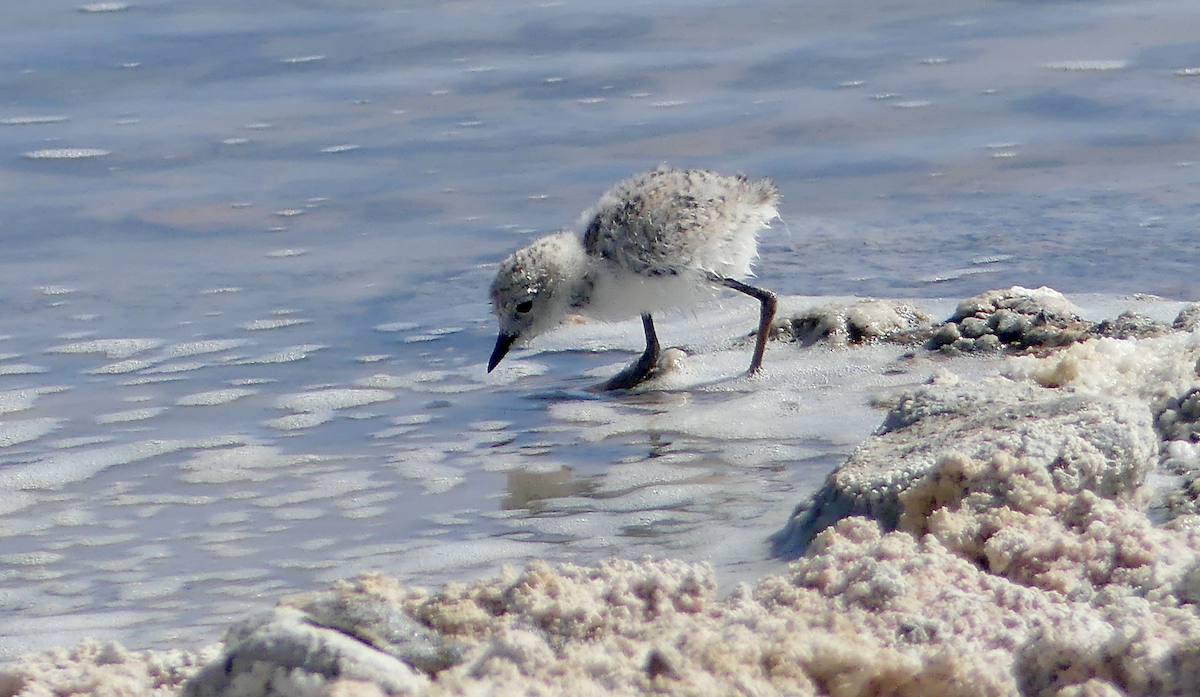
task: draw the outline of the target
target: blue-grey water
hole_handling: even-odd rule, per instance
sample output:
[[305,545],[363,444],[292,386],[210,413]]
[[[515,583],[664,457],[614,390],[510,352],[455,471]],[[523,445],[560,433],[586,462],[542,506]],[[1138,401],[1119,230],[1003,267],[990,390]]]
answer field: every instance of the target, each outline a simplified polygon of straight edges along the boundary
[[196,646],[282,595],[376,568],[428,586],[536,557],[580,561],[647,554],[711,560],[729,581],[780,569],[764,542],[798,501],[880,421],[870,396],[920,380],[931,366],[894,371],[895,348],[840,351],[771,347],[764,380],[719,380],[743,370],[754,309],[743,299],[659,323],[663,340],[693,352],[694,386],[636,398],[605,397],[585,389],[633,357],[638,324],[570,326],[484,374],[495,330],[485,300],[494,262],[532,237],[569,224],[616,179],[664,163],[773,177],[783,193],[782,221],[764,236],[758,279],[800,306],[846,295],[918,299],[935,316],[976,291],[1018,284],[1121,300],[1134,292],[1190,301],[1200,297],[1197,184],[1200,173],[1200,8],[1194,0],[942,0],[735,2],[663,0],[246,3],[211,0],[84,4],[56,1],[0,3],[0,651],[0,658],[96,635],[136,646]]

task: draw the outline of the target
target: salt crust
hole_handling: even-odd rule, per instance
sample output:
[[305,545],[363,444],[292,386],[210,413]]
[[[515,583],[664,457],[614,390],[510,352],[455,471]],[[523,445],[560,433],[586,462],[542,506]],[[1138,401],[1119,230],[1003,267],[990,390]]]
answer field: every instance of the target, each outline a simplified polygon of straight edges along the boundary
[[795,341],[807,346],[823,340],[837,347],[883,340],[904,344],[928,340],[930,319],[925,313],[909,304],[869,299],[847,304],[830,304],[812,308],[776,319],[771,328],[771,339]]
[[[331,591],[287,598],[275,611],[231,628],[222,654],[200,671],[217,650],[136,653],[96,642],[27,657],[0,672],[0,697],[176,694],[189,676],[188,695],[295,696],[645,694],[948,695],[1195,695],[1200,677],[1200,516],[1183,514],[1161,527],[1149,521],[1141,482],[1164,435],[1194,432],[1152,430],[1173,403],[1177,419],[1188,417],[1187,396],[1197,387],[1200,335],[1180,331],[1157,339],[1092,339],[1043,356],[1011,359],[998,380],[970,388],[949,375],[898,399],[886,425],[862,450],[920,463],[886,491],[893,509],[830,521],[784,575],[766,577],[721,599],[710,566],[669,560],[610,560],[592,566],[552,565],[539,561],[490,579],[425,592],[377,574],[337,583]],[[1015,405],[1026,410],[1005,422]]]
[[[1042,466],[1001,453],[988,462],[949,454],[926,479],[906,493],[900,530],[884,534],[876,521],[851,517],[824,531],[787,575],[768,577],[721,600],[710,566],[676,561],[611,560],[593,566],[551,565],[539,561],[487,581],[448,585],[433,595],[378,574],[336,584],[333,591],[289,598],[272,615],[245,622],[231,630],[226,652],[188,686],[187,695],[347,695],[618,694],[975,695],[1188,694],[1200,676],[1200,619],[1191,603],[1200,596],[1195,563],[1200,546],[1200,522],[1155,529],[1138,510],[1087,491],[1060,493]],[[176,675],[157,667],[166,661],[194,675],[200,655],[175,652],[135,654],[87,643],[70,654],[60,651],[29,657],[0,675],[0,695],[169,694],[180,686]],[[361,625],[349,627],[329,617],[330,608],[364,603],[391,608],[462,651],[456,665],[435,669],[432,682],[391,656],[391,635]],[[121,660],[97,658],[107,650]]]
[[100,697],[130,697],[135,696],[166,697],[178,694],[186,680],[220,653],[220,645],[215,644],[196,651],[166,650],[137,652],[125,650],[119,643],[87,640],[70,649],[56,649],[23,657],[19,664],[0,670],[0,696],[22,695],[32,697],[47,697],[85,694]]

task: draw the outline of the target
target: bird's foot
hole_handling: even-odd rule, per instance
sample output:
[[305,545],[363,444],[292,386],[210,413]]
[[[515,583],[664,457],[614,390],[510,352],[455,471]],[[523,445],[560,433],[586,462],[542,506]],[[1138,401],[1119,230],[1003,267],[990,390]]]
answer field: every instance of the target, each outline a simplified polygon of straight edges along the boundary
[[744,374],[747,377],[757,377],[763,375],[762,360],[752,361],[750,366]]
[[621,390],[628,390],[649,381],[668,376],[681,370],[685,370],[687,365],[687,353],[679,348],[672,347],[661,352],[657,359],[646,367],[647,361],[645,356],[597,388],[602,391]]
[[638,361],[623,370],[600,386],[602,391],[626,390],[631,389],[657,375],[657,357],[653,360],[647,360],[647,356],[643,355]]

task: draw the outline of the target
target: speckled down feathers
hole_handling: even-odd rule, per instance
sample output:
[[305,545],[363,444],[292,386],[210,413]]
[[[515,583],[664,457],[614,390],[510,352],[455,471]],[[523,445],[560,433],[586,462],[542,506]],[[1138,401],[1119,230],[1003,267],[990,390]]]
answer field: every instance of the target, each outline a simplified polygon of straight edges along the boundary
[[584,247],[589,256],[615,265],[625,271],[647,276],[674,274],[687,269],[704,269],[720,275],[746,276],[755,251],[755,233],[777,215],[778,190],[770,180],[752,181],[743,176],[726,176],[703,170],[658,169],[623,180],[603,195],[597,205],[584,214]]

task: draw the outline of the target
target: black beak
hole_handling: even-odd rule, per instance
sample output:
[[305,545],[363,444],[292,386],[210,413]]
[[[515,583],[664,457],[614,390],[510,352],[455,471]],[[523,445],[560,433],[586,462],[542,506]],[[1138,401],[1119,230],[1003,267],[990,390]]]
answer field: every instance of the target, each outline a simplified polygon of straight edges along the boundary
[[489,361],[488,368],[489,373],[497,366],[508,352],[517,338],[517,336],[500,333]]

